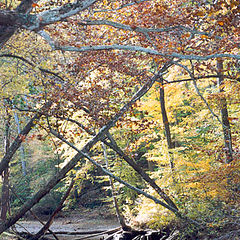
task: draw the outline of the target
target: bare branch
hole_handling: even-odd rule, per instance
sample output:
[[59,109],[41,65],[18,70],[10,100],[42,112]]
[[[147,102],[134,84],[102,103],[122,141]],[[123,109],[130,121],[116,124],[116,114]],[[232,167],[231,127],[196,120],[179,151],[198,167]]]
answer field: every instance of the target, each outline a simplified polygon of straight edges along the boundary
[[145,34],[148,33],[152,33],[150,32],[157,33],[168,32],[176,30],[180,30],[185,32],[189,32],[194,35],[198,34],[199,35],[204,35],[209,36],[209,33],[205,32],[198,31],[185,26],[179,25],[171,26],[163,28],[150,28],[134,27],[134,28],[128,25],[123,24],[111,21],[105,20],[85,20],[81,22],[80,21],[79,25],[85,25],[83,26],[90,25],[102,25],[109,26],[120,29],[129,31],[133,31]]
[[213,59],[218,58],[231,58],[235,59],[240,60],[240,55],[230,54],[223,54],[225,53],[219,54],[212,54],[204,56],[194,55],[195,54],[187,55],[186,55],[178,53],[165,53],[157,51],[153,49],[141,47],[142,46],[126,45],[122,45],[115,44],[111,45],[105,45],[85,46],[81,47],[65,46],[56,46],[55,44],[54,50],[68,51],[73,52],[97,51],[108,50],[116,50],[135,51],[149,54],[161,56],[165,58],[174,58],[188,60],[198,60],[200,61]]
[[[162,84],[164,85],[172,83],[185,82],[191,81],[194,81],[194,79],[190,78],[186,79],[182,79],[170,81],[168,81],[165,79],[164,78],[165,83]],[[207,76],[203,76],[195,77],[195,80],[205,79],[212,78],[216,78],[219,76],[217,75],[209,75]]]
[[22,61],[26,63],[32,67],[34,68],[37,67],[40,71],[44,73],[50,74],[54,76],[63,81],[64,81],[64,79],[56,73],[50,70],[40,67],[39,67],[25,58],[21,56],[10,54],[2,54],[1,53],[0,58],[3,57],[14,58]]
[[55,43],[54,41],[46,31],[41,30],[37,32],[41,37],[45,39],[52,49],[53,47],[54,49]]
[[124,4],[117,8],[113,9],[106,9],[98,10],[94,10],[94,12],[108,12],[117,11],[122,9],[126,7],[127,7],[140,3],[150,1],[152,0],[138,0],[140,1],[134,0],[134,1],[126,4]]
[[222,123],[218,116],[214,113],[206,100],[201,93],[198,87],[197,86],[196,80],[194,74],[195,73],[193,73],[189,70],[187,66],[184,65],[179,63],[174,63],[179,66],[188,72],[189,76],[193,79],[193,83],[196,90],[196,91],[209,110],[213,116],[214,117],[218,120],[221,125]]
[[213,116],[214,117],[218,120],[218,121],[222,126],[222,121],[220,119],[212,110],[209,105],[207,101],[203,96],[200,91],[195,80],[193,80],[193,84],[196,90],[196,91],[207,107]]

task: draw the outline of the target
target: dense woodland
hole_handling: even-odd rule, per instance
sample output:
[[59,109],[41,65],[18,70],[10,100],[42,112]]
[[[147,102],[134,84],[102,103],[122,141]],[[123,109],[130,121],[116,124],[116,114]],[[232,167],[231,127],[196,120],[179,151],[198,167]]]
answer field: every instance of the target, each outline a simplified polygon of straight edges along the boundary
[[[7,231],[27,213],[42,208],[56,215],[60,210],[77,208],[78,199],[87,181],[106,192],[98,201],[109,206],[116,214],[123,229],[180,229],[175,239],[240,239],[240,166],[239,162],[240,152],[240,107],[240,4],[239,0],[63,0],[0,0],[0,129],[1,145],[0,152],[1,192],[0,233]],[[49,225],[45,228],[30,239],[39,239],[47,230]]]

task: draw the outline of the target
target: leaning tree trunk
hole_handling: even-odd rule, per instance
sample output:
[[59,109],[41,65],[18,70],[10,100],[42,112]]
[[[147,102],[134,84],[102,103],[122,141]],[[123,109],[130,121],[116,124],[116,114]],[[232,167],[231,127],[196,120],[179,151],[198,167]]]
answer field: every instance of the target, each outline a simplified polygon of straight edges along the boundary
[[[222,121],[222,125],[224,138],[225,151],[226,155],[226,163],[230,163],[233,159],[232,139],[231,134],[231,129],[228,117],[228,113],[227,102],[226,98],[223,96],[222,98],[221,96],[220,107]],[[223,60],[217,60],[218,78],[218,82],[220,94],[224,92],[223,85],[224,77],[222,71],[223,73]]]
[[23,24],[24,22],[24,18],[22,17],[21,16],[30,12],[32,8],[33,1],[31,0],[22,0],[21,2],[15,10],[16,11],[7,10],[3,10],[1,11],[0,22],[0,50],[8,40],[12,37],[15,32],[19,27],[19,25]]

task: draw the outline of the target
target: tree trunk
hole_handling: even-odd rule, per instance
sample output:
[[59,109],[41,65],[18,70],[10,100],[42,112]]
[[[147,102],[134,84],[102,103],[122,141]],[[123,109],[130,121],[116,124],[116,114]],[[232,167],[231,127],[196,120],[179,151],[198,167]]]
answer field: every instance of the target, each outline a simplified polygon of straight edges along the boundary
[[[25,176],[26,176],[26,168],[25,153],[23,144],[21,144],[20,149],[21,162],[22,168],[22,175]],[[18,134],[22,133],[21,132],[21,130],[19,118],[17,113],[15,111],[14,115],[15,121],[17,125]]]
[[[1,218],[3,221],[6,220],[7,213],[10,209],[9,200],[9,166],[8,164],[2,173],[2,177],[3,181],[2,186],[1,207]],[[4,144],[4,150],[5,154],[9,151],[10,141],[10,121],[11,117],[8,110],[7,106],[5,106],[5,125]]]
[[[233,159],[232,139],[231,134],[231,129],[228,117],[227,101],[225,97],[223,97],[225,96],[221,97],[220,106],[222,122],[223,133],[224,137],[224,142],[226,157],[226,163],[230,163]],[[223,85],[224,77],[222,73],[223,71],[223,60],[217,60],[218,78],[219,92],[222,93],[224,92]]]
[[173,182],[176,182],[174,175],[174,158],[173,153],[171,150],[175,148],[175,147],[172,141],[170,128],[167,114],[166,110],[165,101],[165,97],[163,83],[163,78],[160,78],[160,85],[161,83],[160,90],[160,101],[162,117],[165,133],[167,141],[168,148],[168,152],[170,161],[170,167],[172,172],[172,176]]
[[31,0],[22,0],[18,7],[17,7],[15,11],[3,10],[0,11],[0,50],[4,45],[12,36],[18,28],[18,27],[22,25],[25,21],[26,16],[24,14],[28,13],[32,8],[32,5],[33,1]]

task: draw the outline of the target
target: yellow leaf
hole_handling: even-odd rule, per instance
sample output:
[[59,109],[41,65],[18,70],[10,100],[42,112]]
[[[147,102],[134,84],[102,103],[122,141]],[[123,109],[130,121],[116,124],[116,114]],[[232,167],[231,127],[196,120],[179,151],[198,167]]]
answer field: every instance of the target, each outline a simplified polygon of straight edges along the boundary
[[199,11],[195,14],[198,16],[204,16],[206,14],[202,11]]

